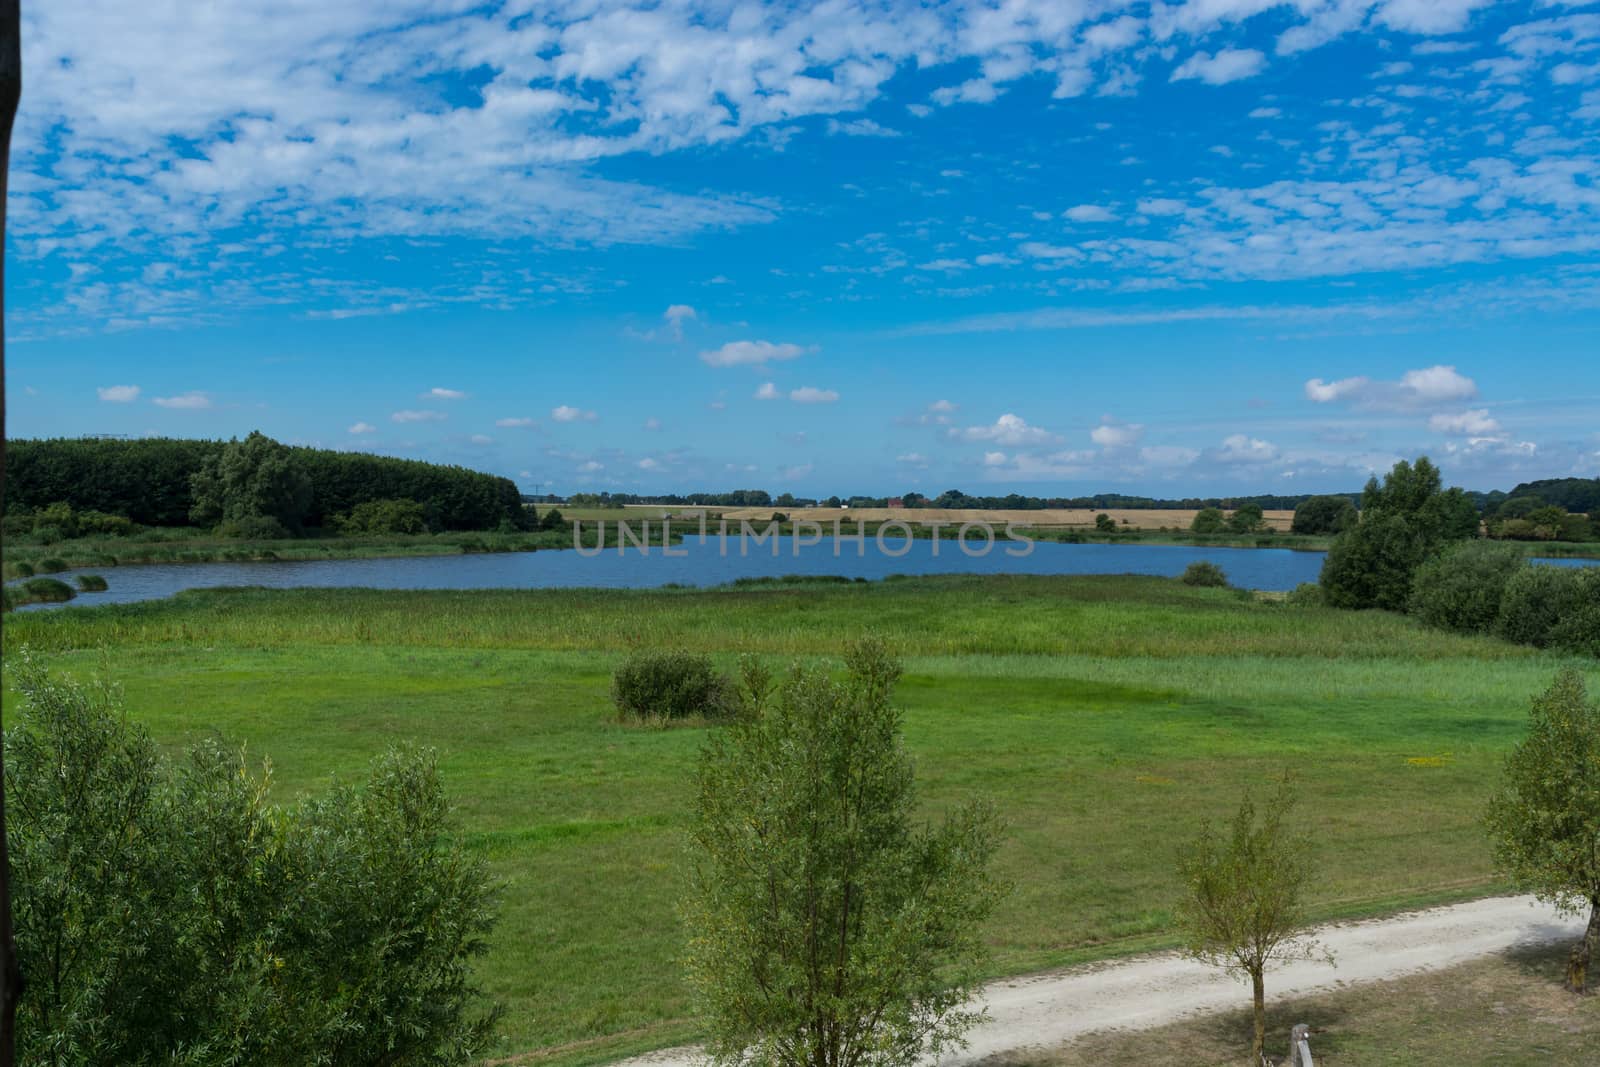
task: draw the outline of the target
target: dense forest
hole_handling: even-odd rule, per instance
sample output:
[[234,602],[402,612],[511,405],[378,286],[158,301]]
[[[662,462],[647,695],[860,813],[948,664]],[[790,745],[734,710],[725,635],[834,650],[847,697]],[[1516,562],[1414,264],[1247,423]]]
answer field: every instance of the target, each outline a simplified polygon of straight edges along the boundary
[[[219,462],[230,443],[218,440],[62,438],[12,441],[7,443],[6,513],[10,515],[39,510],[64,502],[75,511],[99,512],[151,526],[187,526],[204,520],[196,515],[196,477]],[[289,472],[310,490],[297,522],[307,528],[327,527],[366,503],[407,499],[421,504],[428,526],[443,530],[488,530],[504,524],[520,527],[526,520],[519,492],[512,480],[463,468],[369,454],[273,445],[282,451]]]

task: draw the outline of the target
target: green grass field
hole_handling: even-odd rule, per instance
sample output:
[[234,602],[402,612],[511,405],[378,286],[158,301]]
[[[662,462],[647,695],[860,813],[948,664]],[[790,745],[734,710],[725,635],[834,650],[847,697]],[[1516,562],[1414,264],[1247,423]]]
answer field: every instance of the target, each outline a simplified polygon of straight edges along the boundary
[[[439,748],[463,832],[506,882],[504,916],[483,974],[507,1009],[503,1053],[574,1064],[692,1039],[696,1034],[676,961],[681,936],[674,917],[690,771],[704,730],[619,727],[608,703],[609,672],[631,647],[707,649],[729,666],[740,651],[782,661],[834,656],[844,640],[871,629],[890,639],[907,663],[899,695],[928,813],[978,792],[994,797],[1012,825],[1001,863],[1017,887],[990,926],[997,972],[1015,973],[1172,943],[1173,852],[1203,817],[1231,810],[1241,789],[1291,769],[1300,779],[1324,874],[1314,893],[1317,918],[1366,913],[1497,890],[1477,820],[1503,754],[1521,733],[1528,700],[1565,660],[1518,646],[1427,631],[1402,616],[1288,607],[1161,579],[948,577],[870,583],[784,583],[717,590],[416,592],[338,591],[193,591],[166,602],[12,615],[4,628],[7,648],[27,644],[74,673],[105,665],[125,687],[131,713],[170,745],[216,732],[271,760],[280,797],[356,773],[388,741],[415,737]],[[1582,662],[1597,689],[1600,667]]]

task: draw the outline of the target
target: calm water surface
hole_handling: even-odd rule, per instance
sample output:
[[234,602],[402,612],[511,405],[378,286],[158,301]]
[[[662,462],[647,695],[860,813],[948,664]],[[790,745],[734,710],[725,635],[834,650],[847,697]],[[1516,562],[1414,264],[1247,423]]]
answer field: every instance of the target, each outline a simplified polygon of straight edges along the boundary
[[[1263,590],[1286,590],[1317,579],[1325,553],[1294,550],[1183,546],[1035,543],[1028,556],[1007,555],[1020,546],[999,542],[984,556],[967,556],[954,541],[885,539],[882,550],[870,536],[862,551],[851,541],[796,545],[792,536],[744,546],[731,537],[724,549],[714,535],[703,545],[691,536],[668,557],[661,548],[609,550],[587,558],[572,550],[452,556],[312,561],[151,564],[85,569],[55,576],[70,582],[77,573],[101,573],[111,585],[106,592],[77,594],[73,607],[163,599],[185,589],[222,586],[301,587],[362,587],[382,589],[453,589],[578,587],[645,588],[672,584],[713,586],[750,576],[833,575],[879,579],[892,575],[962,573],[1179,575],[1191,562],[1206,560],[1221,566],[1233,584]],[[1562,565],[1587,565],[1597,560],[1541,560]],[[969,545],[975,553],[983,543]]]

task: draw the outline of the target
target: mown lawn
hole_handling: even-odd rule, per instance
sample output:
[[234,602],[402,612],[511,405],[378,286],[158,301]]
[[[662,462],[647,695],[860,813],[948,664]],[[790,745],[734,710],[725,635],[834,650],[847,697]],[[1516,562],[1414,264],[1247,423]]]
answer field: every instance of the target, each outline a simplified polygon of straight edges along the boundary
[[125,687],[131,712],[167,744],[216,732],[271,760],[280,795],[321,788],[331,775],[353,775],[389,741],[416,738],[440,748],[464,833],[506,881],[504,915],[484,978],[507,1007],[504,1052],[573,1063],[692,1039],[695,1031],[676,962],[681,936],[674,917],[690,771],[704,731],[619,727],[608,706],[609,671],[634,646],[707,649],[729,666],[741,651],[781,661],[833,656],[848,637],[873,629],[887,637],[907,660],[900,698],[928,813],[980,791],[995,798],[1012,826],[1002,863],[1017,887],[990,927],[998,972],[1013,973],[1170,944],[1174,851],[1202,818],[1231,809],[1240,789],[1290,769],[1303,782],[1303,816],[1316,830],[1324,876],[1314,892],[1318,917],[1361,914],[1496,890],[1476,820],[1505,750],[1521,732],[1527,701],[1565,661],[1501,642],[1429,632],[1398,616],[1292,608],[1152,578],[941,577],[866,584],[817,582],[724,590],[416,592],[337,591],[196,591],[166,602],[12,615],[5,626],[8,651],[27,643],[67,670],[92,671],[102,659]]

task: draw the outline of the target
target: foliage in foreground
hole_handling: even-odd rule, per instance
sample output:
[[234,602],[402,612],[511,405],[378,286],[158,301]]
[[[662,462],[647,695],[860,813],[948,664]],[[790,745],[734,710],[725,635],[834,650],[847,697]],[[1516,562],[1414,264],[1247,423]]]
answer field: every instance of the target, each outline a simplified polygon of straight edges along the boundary
[[19,1009],[19,1063],[34,1065],[98,1064],[441,1065],[471,1062],[486,1047],[494,1020],[472,981],[470,961],[484,951],[495,908],[485,872],[447,838],[447,806],[431,752],[398,748],[374,762],[364,788],[336,784],[324,795],[281,808],[268,803],[268,775],[251,775],[240,754],[202,743],[174,765],[125,714],[116,688],[53,677],[25,653],[16,657],[14,682],[23,699],[19,723],[5,734],[5,762],[17,945],[26,985]]
[[1600,704],[1588,702],[1582,675],[1568,668],[1559,674],[1550,688],[1532,702],[1528,736],[1507,757],[1501,787],[1492,800],[1486,818],[1496,864],[1521,889],[1576,913],[1589,909],[1587,933],[1573,950],[1568,965],[1568,987],[1577,992],[1585,992],[1589,967],[1600,946],[1600,742]]
[[1251,1064],[1261,1063],[1265,1034],[1264,971],[1271,963],[1315,957],[1318,946],[1299,936],[1307,923],[1305,898],[1312,876],[1310,837],[1292,832],[1283,821],[1296,800],[1286,779],[1268,800],[1258,818],[1254,798],[1247,792],[1229,829],[1220,833],[1208,824],[1180,861],[1179,872],[1187,893],[1179,913],[1190,955],[1252,981],[1254,1028]]
[[748,716],[708,742],[698,769],[691,887],[682,908],[691,933],[690,980],[709,1024],[712,1060],[729,1065],[750,1058],[777,1067],[895,1067],[956,1044],[980,1016],[965,1005],[976,988],[986,951],[978,931],[1004,890],[989,870],[1001,834],[994,811],[980,802],[962,806],[935,828],[915,828],[913,768],[900,740],[901,717],[889,700],[901,670],[876,640],[850,646],[844,683],[799,667],[774,687],[759,669],[746,668]]

